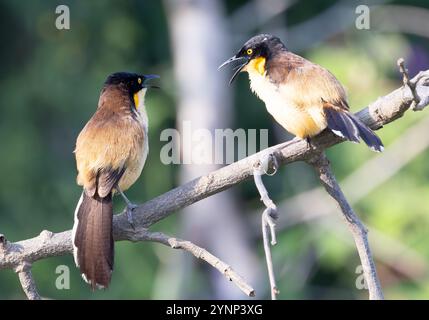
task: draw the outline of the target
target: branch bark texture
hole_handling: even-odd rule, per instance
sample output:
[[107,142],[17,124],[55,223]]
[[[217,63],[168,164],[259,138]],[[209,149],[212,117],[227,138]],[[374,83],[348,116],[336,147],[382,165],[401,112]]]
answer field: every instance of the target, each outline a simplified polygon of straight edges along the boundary
[[332,171],[328,160],[325,154],[322,154],[318,157],[308,162],[314,167],[318,173],[320,181],[330,196],[336,201],[340,208],[347,225],[352,233],[361,262],[366,282],[368,286],[369,296],[370,300],[382,300],[384,298],[369,244],[367,235],[368,231],[354,211],[348,202],[337,181]]
[[[264,156],[275,153],[280,166],[297,161],[304,161],[308,162],[323,153],[325,149],[344,141],[330,132],[326,131],[313,139],[311,148],[304,140],[295,139],[283,144],[271,147],[253,155],[175,188],[139,206],[134,212],[134,221],[135,229],[131,228],[127,220],[126,214],[122,213],[114,217],[114,237],[116,241],[121,240],[139,241],[148,239],[139,238],[139,234],[157,222],[186,207],[200,200],[222,191],[250,178],[253,173],[255,163]],[[413,86],[406,85],[377,100],[357,113],[360,119],[371,128],[376,130],[404,115],[414,101],[413,110],[422,110],[429,101],[429,69],[420,73],[408,82]],[[0,269],[17,269],[25,263],[32,263],[45,258],[72,253],[71,230],[58,233],[44,231],[37,237],[10,244],[2,234],[0,238]],[[346,212],[352,209],[347,207],[341,208]],[[417,103],[414,96],[418,97]],[[349,215],[352,220],[353,215]]]

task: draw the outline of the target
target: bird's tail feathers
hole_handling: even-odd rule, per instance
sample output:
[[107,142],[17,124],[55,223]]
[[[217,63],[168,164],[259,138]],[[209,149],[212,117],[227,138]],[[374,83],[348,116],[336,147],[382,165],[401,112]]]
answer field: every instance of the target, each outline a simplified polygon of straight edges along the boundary
[[347,111],[338,109],[337,108],[325,107],[325,113],[327,118],[328,128],[332,131],[337,135],[350,141],[357,143],[359,143],[361,139],[366,143],[371,150],[378,152],[382,152],[384,148],[382,142],[378,136],[369,128],[356,116],[352,113]]
[[102,198],[96,195],[93,197],[88,196],[84,190],[75,211],[75,219],[72,236],[73,249],[73,253],[76,265],[80,268],[83,279],[90,284],[93,290],[96,288],[107,288],[110,282],[114,261],[114,245],[112,231],[113,208],[112,207],[112,193],[108,194],[106,197]]

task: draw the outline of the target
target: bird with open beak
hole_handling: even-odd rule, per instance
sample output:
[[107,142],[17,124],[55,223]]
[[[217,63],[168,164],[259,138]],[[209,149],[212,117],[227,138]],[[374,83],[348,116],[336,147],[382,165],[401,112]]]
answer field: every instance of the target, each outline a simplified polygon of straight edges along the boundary
[[340,137],[359,144],[361,138],[373,151],[381,152],[384,148],[380,138],[355,115],[350,112],[345,91],[343,87],[333,74],[324,68],[303,58],[289,51],[279,38],[268,34],[262,34],[253,37],[245,43],[236,55],[224,62],[218,69],[230,64],[237,64],[230,82],[231,84],[238,74],[243,71],[248,72],[251,90],[264,102],[268,111],[281,126],[296,136],[308,140],[327,128]]

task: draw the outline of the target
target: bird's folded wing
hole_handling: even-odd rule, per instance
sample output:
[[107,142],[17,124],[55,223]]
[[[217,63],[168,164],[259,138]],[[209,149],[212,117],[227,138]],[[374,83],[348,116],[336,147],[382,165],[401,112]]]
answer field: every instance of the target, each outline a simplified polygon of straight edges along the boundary
[[290,70],[285,83],[288,93],[296,106],[301,107],[306,107],[318,105],[322,107],[325,102],[328,102],[340,108],[348,110],[346,92],[334,75],[324,68],[320,66],[307,61],[307,62]]
[[133,122],[122,119],[110,119],[110,121],[100,122],[95,122],[91,119],[82,131],[77,140],[75,153],[78,172],[78,184],[83,186],[91,197],[97,188],[100,196],[108,194],[123,175],[127,165],[128,160],[133,153],[133,148],[135,148],[135,143],[134,139],[137,135],[132,131],[137,129]]
[[103,198],[106,196],[114,189],[126,170],[125,166],[116,169],[108,168],[103,168],[98,171],[96,182],[98,195]]

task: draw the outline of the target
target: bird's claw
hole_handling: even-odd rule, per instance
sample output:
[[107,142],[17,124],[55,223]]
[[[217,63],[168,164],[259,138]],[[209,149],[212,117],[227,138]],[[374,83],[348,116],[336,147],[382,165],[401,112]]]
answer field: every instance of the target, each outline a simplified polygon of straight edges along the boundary
[[312,138],[308,137],[304,139],[306,142],[307,143],[307,147],[311,150],[315,149],[313,143],[312,145],[311,139]]
[[128,204],[127,205],[126,210],[127,220],[130,225],[134,228],[133,212],[138,206],[134,204],[130,203]]

